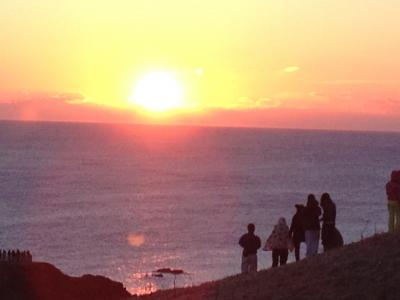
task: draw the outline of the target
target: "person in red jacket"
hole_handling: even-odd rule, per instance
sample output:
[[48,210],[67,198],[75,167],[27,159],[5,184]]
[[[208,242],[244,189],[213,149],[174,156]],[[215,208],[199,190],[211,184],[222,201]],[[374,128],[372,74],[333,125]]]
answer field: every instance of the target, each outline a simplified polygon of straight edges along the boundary
[[386,191],[388,203],[388,209],[389,213],[388,226],[389,232],[396,231],[400,229],[400,170],[394,170],[391,174],[391,179],[386,185]]

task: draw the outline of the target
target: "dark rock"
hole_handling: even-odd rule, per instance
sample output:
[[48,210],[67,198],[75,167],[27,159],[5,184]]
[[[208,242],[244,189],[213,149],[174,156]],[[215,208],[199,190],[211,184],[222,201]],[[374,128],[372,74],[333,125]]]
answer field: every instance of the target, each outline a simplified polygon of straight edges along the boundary
[[163,268],[159,269],[155,271],[159,273],[174,274],[174,275],[183,274],[184,272],[184,271],[180,269]]
[[125,299],[130,296],[121,283],[113,281],[103,276],[85,275],[81,277],[72,277],[64,274],[58,269],[51,264],[34,262],[29,264],[18,264],[0,263],[0,299],[9,300],[100,300],[118,300]]

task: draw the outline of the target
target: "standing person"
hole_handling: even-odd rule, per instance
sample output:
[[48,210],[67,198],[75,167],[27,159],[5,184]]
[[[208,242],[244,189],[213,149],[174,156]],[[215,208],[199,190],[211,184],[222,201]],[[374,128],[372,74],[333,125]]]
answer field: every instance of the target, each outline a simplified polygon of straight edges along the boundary
[[241,269],[242,273],[257,272],[257,251],[261,246],[261,241],[258,236],[254,234],[255,230],[255,225],[251,223],[247,225],[248,233],[242,235],[239,241],[239,246],[243,247],[242,260]]
[[330,195],[327,193],[323,193],[320,200],[320,205],[323,210],[323,215],[321,220],[322,222],[321,238],[323,247],[324,247],[324,251],[331,249],[336,247],[335,234],[336,207],[335,203],[331,199]]
[[265,245],[264,250],[269,251],[267,250],[272,250],[272,261],[273,259],[272,266],[273,268],[278,266],[278,261],[280,265],[285,265],[287,261],[288,255],[288,248],[289,228],[287,225],[285,218],[280,217],[278,221],[269,237],[268,238]]
[[318,250],[320,235],[320,223],[319,218],[321,214],[321,209],[319,206],[318,202],[313,194],[309,194],[308,196],[306,208],[304,210],[303,226],[305,233],[305,240],[307,248],[306,253],[306,257],[312,256],[317,254]]
[[386,191],[388,203],[388,210],[389,214],[388,223],[388,227],[389,233],[400,229],[400,170],[398,171],[393,170],[391,174],[391,179],[386,185]]
[[297,204],[295,205],[296,209],[296,212],[292,219],[291,225],[290,227],[289,234],[290,238],[292,238],[294,244],[295,256],[296,261],[300,261],[300,244],[305,241],[305,235],[303,227],[303,215],[305,207],[301,204]]

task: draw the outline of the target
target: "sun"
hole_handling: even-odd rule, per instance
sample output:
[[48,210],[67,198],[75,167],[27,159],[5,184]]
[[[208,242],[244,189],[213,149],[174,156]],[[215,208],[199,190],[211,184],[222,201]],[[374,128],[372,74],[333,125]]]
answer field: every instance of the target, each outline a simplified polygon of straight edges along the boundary
[[182,86],[174,74],[174,73],[166,71],[153,71],[146,74],[138,80],[129,99],[129,102],[151,112],[166,112],[172,110],[183,108],[183,90]]

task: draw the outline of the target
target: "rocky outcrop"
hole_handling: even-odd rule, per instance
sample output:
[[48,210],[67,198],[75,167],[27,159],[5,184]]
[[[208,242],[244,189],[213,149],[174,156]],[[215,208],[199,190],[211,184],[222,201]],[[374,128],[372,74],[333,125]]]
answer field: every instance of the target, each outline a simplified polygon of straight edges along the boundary
[[22,264],[16,264],[5,262],[0,262],[0,299],[5,300],[123,300],[131,296],[126,290],[121,283],[113,281],[103,276],[85,275],[81,277],[73,277],[66,275],[51,264],[37,262]]

